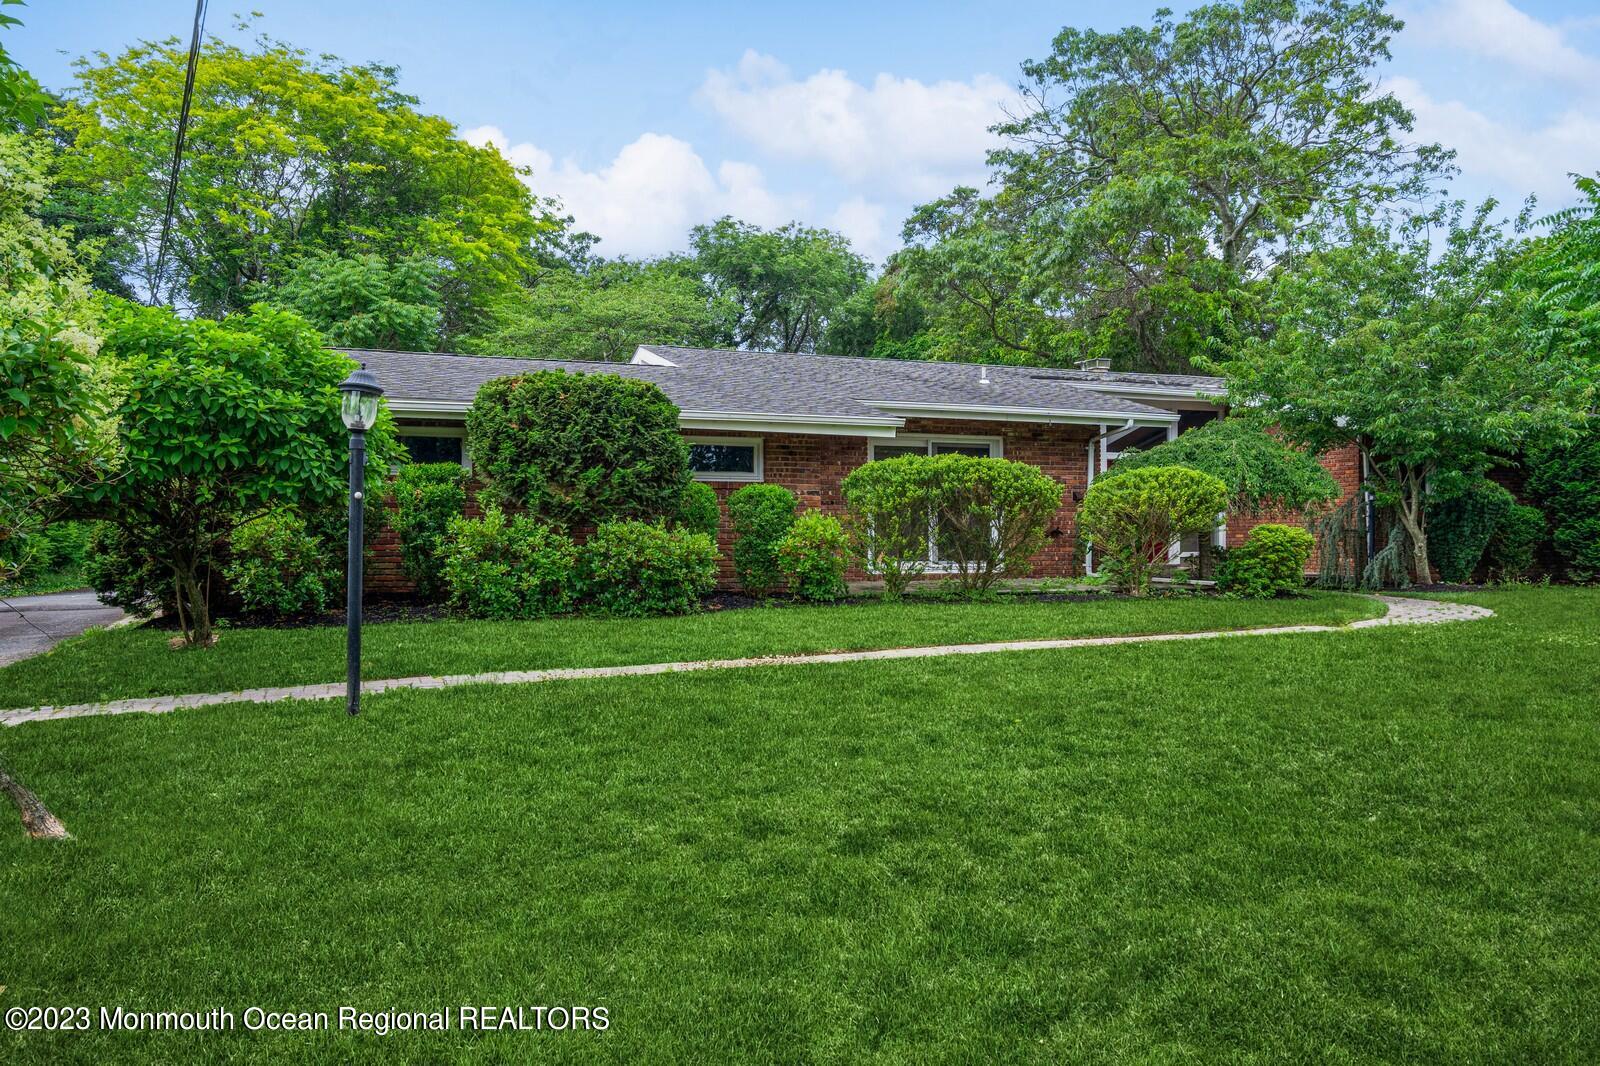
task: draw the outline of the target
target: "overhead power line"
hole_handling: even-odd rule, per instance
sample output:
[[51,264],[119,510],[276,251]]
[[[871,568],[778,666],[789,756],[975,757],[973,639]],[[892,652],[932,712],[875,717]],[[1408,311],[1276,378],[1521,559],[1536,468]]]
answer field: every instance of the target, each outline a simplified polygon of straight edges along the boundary
[[150,280],[150,297],[152,305],[157,302],[175,209],[183,151],[189,118],[207,5],[207,0],[197,0],[180,110],[176,130],[169,181],[154,273]]

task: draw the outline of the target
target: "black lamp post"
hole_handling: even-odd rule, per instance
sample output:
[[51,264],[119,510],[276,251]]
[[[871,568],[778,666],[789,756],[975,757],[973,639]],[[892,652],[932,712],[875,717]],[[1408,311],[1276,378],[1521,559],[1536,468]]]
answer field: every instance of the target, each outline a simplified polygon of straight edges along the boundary
[[347,711],[350,716],[358,715],[360,696],[360,659],[362,608],[365,457],[365,433],[376,421],[379,398],[384,391],[363,364],[341,384],[341,417],[350,432],[349,507],[347,561]]

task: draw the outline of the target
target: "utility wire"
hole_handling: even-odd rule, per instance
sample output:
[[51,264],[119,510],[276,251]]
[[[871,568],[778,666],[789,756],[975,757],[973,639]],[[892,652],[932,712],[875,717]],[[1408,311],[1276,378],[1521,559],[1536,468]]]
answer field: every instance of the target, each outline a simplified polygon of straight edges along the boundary
[[163,275],[170,231],[175,209],[184,143],[187,129],[208,0],[197,0],[180,111],[176,131],[169,182],[154,274],[150,280],[150,296],[152,305],[157,301],[160,282]]

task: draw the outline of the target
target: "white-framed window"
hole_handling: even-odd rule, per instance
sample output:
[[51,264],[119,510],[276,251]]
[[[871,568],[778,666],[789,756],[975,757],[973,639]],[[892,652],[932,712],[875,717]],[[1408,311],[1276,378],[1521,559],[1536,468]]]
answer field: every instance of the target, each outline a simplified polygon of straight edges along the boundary
[[465,441],[465,431],[463,427],[443,426],[419,426],[402,424],[397,427],[397,434],[400,444],[407,450],[412,462],[424,463],[455,462],[470,470],[471,464]]
[[[982,457],[1003,458],[1003,440],[997,437],[945,436],[898,436],[891,441],[871,442],[870,459],[875,461],[910,455],[927,455],[962,454]],[[938,556],[936,517],[930,513],[927,550],[928,570],[934,573],[952,569],[954,564]]]
[[696,480],[715,482],[759,482],[763,480],[763,439],[759,437],[725,437],[692,436],[684,438],[688,444],[691,473]]

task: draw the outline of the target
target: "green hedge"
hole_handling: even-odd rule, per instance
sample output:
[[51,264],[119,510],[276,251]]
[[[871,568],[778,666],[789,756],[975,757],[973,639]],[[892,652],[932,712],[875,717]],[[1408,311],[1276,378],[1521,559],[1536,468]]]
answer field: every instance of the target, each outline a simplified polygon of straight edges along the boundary
[[935,516],[934,537],[940,559],[954,567],[956,583],[966,592],[985,592],[1001,577],[1020,577],[1030,572],[1032,557],[1043,547],[1051,522],[1060,507],[1064,487],[1034,466],[1025,463],[994,458],[952,454],[923,459]]
[[602,524],[581,548],[581,586],[585,609],[602,615],[635,616],[688,613],[699,609],[702,597],[716,585],[716,551],[714,541],[707,534],[681,529],[670,530],[655,524],[630,521]]
[[228,586],[246,611],[278,617],[322,613],[337,601],[344,574],[338,560],[331,559],[298,513],[286,509],[270,512],[237,528],[230,537],[229,558],[222,571]]
[[464,513],[467,499],[465,470],[457,463],[406,464],[398,472],[391,485],[394,508],[392,523],[398,537],[403,569],[412,582],[419,597],[431,601],[443,598],[448,593],[443,576],[443,558],[448,539],[450,522]]
[[1515,505],[1514,496],[1503,487],[1481,476],[1452,472],[1437,477],[1426,507],[1428,558],[1443,581],[1455,583],[1471,581],[1497,528]]
[[1110,473],[1095,480],[1089,489],[1077,517],[1079,534],[1091,543],[1101,568],[1124,590],[1138,596],[1147,591],[1153,569],[1165,561],[1169,545],[1177,539],[1212,532],[1228,501],[1228,487],[1219,479],[1185,466],[1140,468]]
[[715,540],[719,530],[721,513],[720,506],[715,490],[709,485],[699,481],[690,481],[680,499],[673,523],[680,528],[702,533]]
[[930,521],[935,509],[927,456],[905,456],[866,463],[845,475],[841,487],[847,511],[846,528],[853,552],[868,574],[883,581],[885,598],[898,599],[912,581],[926,570],[929,561]]
[[575,603],[577,548],[565,534],[525,514],[507,518],[498,506],[490,504],[480,519],[458,516],[450,521],[443,556],[443,579],[452,605],[476,617],[503,619],[530,619],[570,611]]
[[1585,582],[1600,578],[1600,417],[1594,417],[1586,433],[1573,443],[1545,449],[1529,456],[1527,466],[1529,492],[1548,518],[1553,549],[1560,558],[1570,579]]

